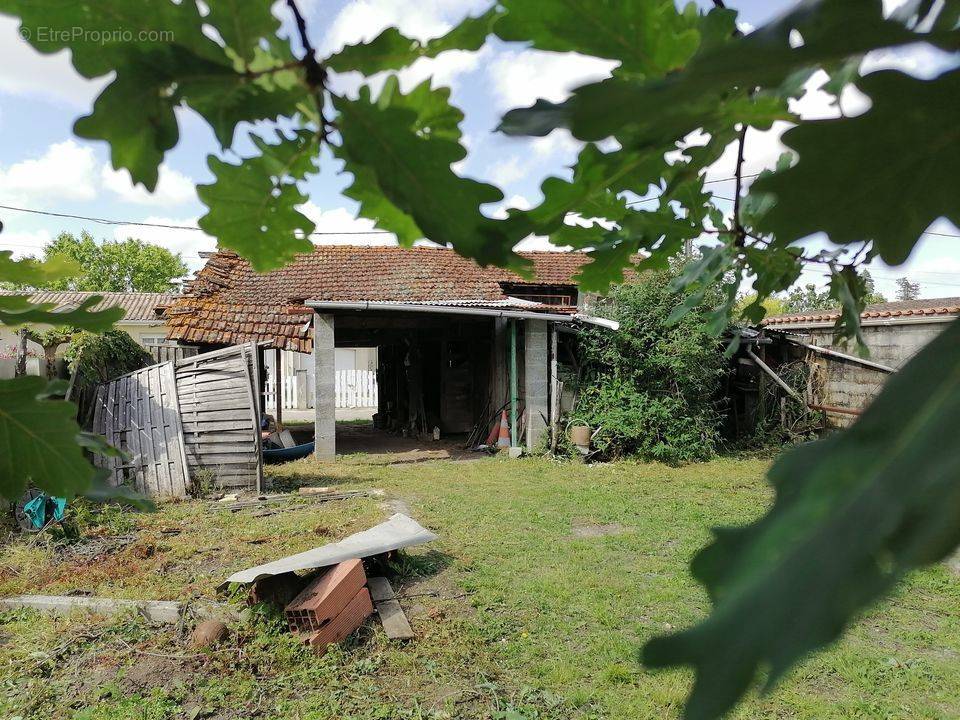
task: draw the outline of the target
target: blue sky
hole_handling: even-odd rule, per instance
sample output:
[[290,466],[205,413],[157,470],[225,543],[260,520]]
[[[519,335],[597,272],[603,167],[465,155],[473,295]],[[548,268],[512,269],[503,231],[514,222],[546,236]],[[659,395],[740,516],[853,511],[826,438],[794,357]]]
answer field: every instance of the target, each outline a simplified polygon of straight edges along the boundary
[[[130,185],[128,175],[110,170],[106,145],[75,139],[70,131],[75,118],[87,113],[103,81],[85,81],[74,73],[65,54],[40,56],[18,37],[16,21],[0,16],[0,204],[63,213],[174,225],[193,225],[203,211],[192,186],[211,180],[205,157],[219,148],[207,126],[189,111],[181,113],[181,143],[166,157],[158,191],[153,197]],[[540,96],[559,101],[571,87],[602,76],[610,65],[597,59],[532,51],[519,45],[492,41],[479,53],[448,52],[433,61],[423,60],[400,76],[406,88],[433,74],[434,83],[451,86],[454,102],[466,112],[463,130],[469,157],[456,169],[463,174],[492,181],[505,189],[505,206],[526,207],[540,199],[539,184],[549,174],[563,174],[579,148],[569,136],[558,132],[538,141],[511,139],[492,133],[502,113],[510,107],[528,105]],[[387,24],[397,24],[407,33],[421,38],[441,34],[467,13],[483,10],[490,0],[336,0],[302,0],[315,46],[325,51],[374,36]],[[193,270],[202,264],[198,251],[213,249],[213,241],[199,232],[108,225],[0,210],[4,226],[0,247],[22,254],[37,254],[58,232],[87,230],[99,238],[136,236],[181,252]],[[881,290],[892,297],[894,278],[905,275],[920,283],[924,297],[960,295],[960,238],[926,236],[905,267],[891,268],[878,263],[871,268]],[[371,221],[355,218],[356,204],[339,194],[349,181],[332,157],[323,157],[320,174],[306,185],[311,201],[306,211],[324,232],[336,233],[372,229]],[[727,4],[739,10],[745,31],[761,24],[792,4],[786,0],[733,0]],[[773,163],[782,150],[778,137],[784,126],[774,132],[754,135],[748,141],[748,172]],[[830,112],[827,98],[812,88],[797,110],[814,116]],[[324,242],[390,242],[389,235],[326,235]],[[732,153],[710,172],[713,178],[730,177]],[[342,91],[354,92],[359,79],[346,76],[338,78]],[[712,184],[716,196],[731,197],[732,182]],[[952,225],[942,220],[929,229],[935,232],[958,233]],[[821,270],[814,268],[804,274],[804,281],[822,282]],[[923,57],[898,60],[907,67],[923,65]],[[542,247],[543,240],[527,241],[523,247]],[[848,98],[854,111],[860,100]]]

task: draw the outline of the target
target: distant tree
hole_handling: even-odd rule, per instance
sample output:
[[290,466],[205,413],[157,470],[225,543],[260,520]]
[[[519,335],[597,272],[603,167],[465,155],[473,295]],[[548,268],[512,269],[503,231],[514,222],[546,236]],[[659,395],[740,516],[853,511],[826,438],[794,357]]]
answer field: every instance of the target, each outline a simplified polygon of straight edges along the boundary
[[785,313],[798,313],[833,309],[838,306],[837,302],[831,297],[828,289],[819,290],[814,283],[809,283],[801,287],[795,287],[791,289],[784,301]]
[[178,253],[173,253],[165,248],[132,238],[121,241],[109,240],[98,242],[85,230],[79,237],[67,232],[61,233],[44,251],[44,260],[66,256],[81,267],[81,274],[71,277],[58,279],[42,285],[44,289],[113,292],[135,291],[148,292],[163,292],[169,290],[171,280],[186,274],[187,268]]
[[865,290],[864,293],[864,303],[868,305],[887,302],[887,298],[883,294],[876,290],[875,282],[868,270],[863,270],[861,274],[863,278]]
[[[762,299],[760,304],[764,309],[767,317],[783,314],[789,312],[785,298],[779,295],[772,295]],[[734,308],[733,318],[742,317],[744,309],[748,306],[753,304],[757,301],[758,295],[754,292],[740,294]]]
[[902,301],[919,299],[921,290],[919,283],[912,282],[906,277],[901,277],[896,281],[897,291],[897,299]]

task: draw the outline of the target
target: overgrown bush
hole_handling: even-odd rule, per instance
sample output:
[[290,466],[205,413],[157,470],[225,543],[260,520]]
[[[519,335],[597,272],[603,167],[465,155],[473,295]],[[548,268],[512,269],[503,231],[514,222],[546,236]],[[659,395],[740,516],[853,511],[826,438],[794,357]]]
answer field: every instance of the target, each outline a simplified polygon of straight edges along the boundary
[[580,344],[583,372],[577,403],[572,415],[574,423],[600,428],[593,445],[607,457],[634,456],[673,464],[707,459],[715,453],[722,419],[717,407],[717,394],[726,365],[721,342],[707,331],[704,311],[719,300],[718,293],[708,293],[701,304],[672,326],[666,320],[683,297],[669,289],[674,272],[652,272],[614,289],[602,307],[601,313],[621,323],[618,332],[596,327],[583,333]]
[[69,364],[70,371],[73,376],[73,391],[71,397],[79,405],[79,418],[83,426],[87,425],[93,392],[98,384],[147,366],[153,362],[152,357],[125,332],[120,330],[110,330],[100,334],[82,331],[74,334],[64,354]]

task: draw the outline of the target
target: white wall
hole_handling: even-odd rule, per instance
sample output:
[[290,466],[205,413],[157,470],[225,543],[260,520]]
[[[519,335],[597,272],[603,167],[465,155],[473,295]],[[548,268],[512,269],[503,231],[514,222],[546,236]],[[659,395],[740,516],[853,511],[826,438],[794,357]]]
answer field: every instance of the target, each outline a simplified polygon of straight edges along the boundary
[[[127,332],[138,344],[145,345],[144,338],[161,338],[166,336],[166,328],[162,323],[152,324],[134,324],[119,322],[115,328]],[[19,341],[16,330],[7,326],[0,326],[0,355],[6,355],[9,351],[14,354]],[[43,353],[42,347],[28,340],[28,351],[42,357]],[[37,332],[41,332],[51,326],[44,325],[33,325],[30,327]]]

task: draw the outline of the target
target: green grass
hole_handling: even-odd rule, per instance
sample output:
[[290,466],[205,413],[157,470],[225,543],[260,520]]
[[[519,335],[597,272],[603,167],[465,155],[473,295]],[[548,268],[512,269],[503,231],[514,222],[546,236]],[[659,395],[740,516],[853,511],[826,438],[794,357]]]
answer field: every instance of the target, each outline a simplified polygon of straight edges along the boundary
[[[648,672],[637,663],[637,651],[649,636],[692,623],[708,611],[708,599],[686,572],[690,556],[708,540],[710,526],[746,522],[762,513],[771,496],[763,481],[766,461],[727,459],[679,468],[632,463],[586,466],[535,459],[375,466],[357,458],[326,465],[304,460],[273,470],[278,485],[339,484],[346,488],[383,488],[387,496],[315,505],[263,518],[209,513],[200,502],[164,504],[157,514],[136,516],[137,543],[104,560],[80,566],[64,561],[55,548],[15,541],[0,549],[0,592],[59,592],[81,587],[105,596],[183,599],[206,595],[231,571],[335,539],[382,519],[404,501],[416,518],[440,534],[440,541],[414,550],[394,569],[417,639],[403,647],[389,643],[373,621],[349,642],[318,659],[303,650],[272,615],[247,611],[224,648],[194,658],[175,627],[149,631],[138,619],[50,619],[26,611],[0,615],[0,716],[110,718],[194,717],[409,718],[659,718],[676,716],[691,681],[689,672]],[[843,641],[799,667],[767,697],[752,698],[734,714],[739,718],[949,718],[960,716],[960,577],[942,565],[912,576],[895,597],[857,622]],[[114,517],[99,532],[110,533]]]

